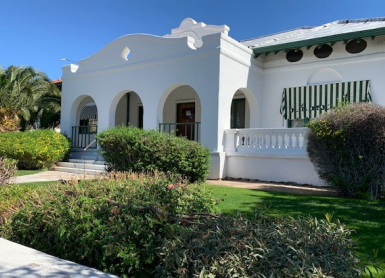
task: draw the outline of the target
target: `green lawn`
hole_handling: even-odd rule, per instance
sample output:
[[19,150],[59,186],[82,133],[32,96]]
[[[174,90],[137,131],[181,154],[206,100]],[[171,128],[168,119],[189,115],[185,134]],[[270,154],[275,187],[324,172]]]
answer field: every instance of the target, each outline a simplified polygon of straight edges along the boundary
[[[333,220],[337,219],[346,224],[348,228],[356,230],[353,237],[359,245],[358,254],[364,262],[368,256],[373,255],[374,250],[378,250],[378,257],[382,268],[385,269],[385,201],[380,201],[370,202],[365,200],[347,199],[342,198],[287,194],[274,192],[267,192],[248,189],[241,189],[222,186],[206,185],[206,189],[212,190],[215,197],[222,200],[219,204],[220,211],[225,214],[235,215],[240,212],[245,215],[253,215],[256,209],[266,209],[268,214],[276,216],[288,216],[309,215],[319,218],[325,218],[325,213],[333,214]],[[385,277],[385,271],[382,271],[382,273],[374,277]]]
[[45,170],[41,170],[42,169],[38,170],[18,170],[15,174],[15,176],[22,176],[26,175],[35,174],[43,171]]

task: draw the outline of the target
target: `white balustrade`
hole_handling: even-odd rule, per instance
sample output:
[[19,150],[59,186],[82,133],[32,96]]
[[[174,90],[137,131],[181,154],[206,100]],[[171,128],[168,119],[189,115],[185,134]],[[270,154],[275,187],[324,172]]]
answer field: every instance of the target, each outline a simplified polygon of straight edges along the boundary
[[306,152],[307,136],[308,128],[287,128],[275,129],[253,128],[248,129],[237,129],[225,130],[225,151],[241,151],[252,150],[256,151],[261,150],[283,152],[292,150],[296,150]]

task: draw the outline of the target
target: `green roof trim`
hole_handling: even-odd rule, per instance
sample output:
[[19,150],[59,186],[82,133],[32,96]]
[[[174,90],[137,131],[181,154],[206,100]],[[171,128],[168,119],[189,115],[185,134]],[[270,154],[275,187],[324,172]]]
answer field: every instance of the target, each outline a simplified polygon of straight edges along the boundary
[[281,51],[293,49],[299,49],[303,47],[310,47],[314,45],[321,45],[327,43],[333,44],[338,41],[346,41],[353,39],[360,39],[366,37],[371,37],[372,39],[376,36],[383,35],[385,34],[385,26],[380,28],[372,29],[340,34],[333,35],[321,37],[292,42],[274,45],[261,47],[256,47],[252,48],[256,59],[260,54],[267,54],[271,52],[277,53]]

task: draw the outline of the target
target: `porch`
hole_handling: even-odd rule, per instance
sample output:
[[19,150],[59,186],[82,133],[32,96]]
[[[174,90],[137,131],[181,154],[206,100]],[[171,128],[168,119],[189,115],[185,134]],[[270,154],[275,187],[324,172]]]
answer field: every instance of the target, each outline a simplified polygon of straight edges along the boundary
[[[222,167],[222,174],[218,177],[211,177],[215,179],[229,178],[240,179],[252,179],[264,181],[283,182],[293,182],[301,184],[307,184],[319,186],[326,186],[318,177],[313,165],[310,161],[306,151],[308,128],[248,128],[246,129],[228,129],[224,131],[223,142],[223,153],[212,153],[212,167]],[[170,133],[177,136],[184,136],[191,140],[200,141],[200,122],[193,122],[189,123],[159,123],[159,131]],[[84,127],[79,126],[73,127],[72,144],[73,148],[83,148],[87,147],[97,149],[97,142],[92,143],[95,134],[91,130],[97,130],[97,127]]]
[[281,128],[277,129],[259,128],[251,128],[249,129],[228,129],[224,131],[224,147],[225,159],[223,173],[223,178],[244,179],[248,179],[277,182],[292,182],[300,184],[306,184],[318,186],[323,186],[327,185],[319,178],[307,154],[306,148],[308,128]]

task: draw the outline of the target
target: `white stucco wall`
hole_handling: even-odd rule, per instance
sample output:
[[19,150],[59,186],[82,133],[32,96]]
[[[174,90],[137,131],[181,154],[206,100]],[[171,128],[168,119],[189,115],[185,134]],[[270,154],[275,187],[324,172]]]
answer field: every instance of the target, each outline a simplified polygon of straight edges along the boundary
[[[126,35],[112,42],[96,53],[80,61],[78,66],[71,65],[63,67],[63,83],[61,129],[68,134],[72,126],[76,125],[81,105],[90,100],[94,101],[98,109],[98,131],[126,122],[126,108],[125,94],[131,91],[130,106],[130,122],[137,127],[138,121],[138,106],[144,105],[144,129],[158,129],[159,123],[176,122],[176,103],[196,102],[196,121],[201,122],[200,138],[203,145],[209,147],[212,154],[212,172],[209,177],[215,179],[230,176],[268,180],[306,182],[313,180],[313,184],[319,184],[309,161],[304,158],[263,159],[255,155],[250,156],[228,155],[224,152],[224,131],[230,128],[231,101],[241,93],[246,99],[246,126],[252,128],[279,128],[287,126],[279,112],[283,88],[342,81],[371,80],[371,90],[373,102],[385,105],[385,96],[382,92],[385,87],[385,79],[382,75],[385,71],[385,36],[378,36],[373,41],[367,38],[368,48],[359,54],[348,54],[342,41],[333,45],[333,52],[328,58],[320,59],[313,56],[314,46],[307,50],[303,48],[304,56],[301,61],[293,63],[288,62],[283,51],[254,59],[253,51],[228,36],[229,27],[225,26],[214,27],[196,23],[189,18],[182,22],[181,26],[165,37],[158,37],[150,35]],[[298,169],[306,169],[303,176],[293,178]],[[191,30],[196,30],[195,36],[187,37]],[[279,169],[281,174],[277,175],[271,169]]]
[[263,106],[261,107],[262,119],[260,123],[260,128],[278,128],[286,125],[279,113],[279,110],[282,98],[282,92],[284,88],[327,83],[352,81],[361,80],[371,80],[371,89],[372,101],[385,106],[385,95],[383,91],[385,87],[385,80],[382,75],[385,70],[385,36],[377,36],[373,42],[370,38],[366,39],[367,43],[367,47],[363,52],[356,54],[350,54],[345,50],[345,46],[343,42],[337,42],[333,47],[333,52],[329,57],[322,59],[315,57],[313,53],[315,46],[311,47],[308,51],[305,47],[301,49],[304,53],[303,59],[298,62],[291,63],[286,60],[285,56],[285,52],[282,51],[275,55],[271,53],[265,58],[261,57],[257,59],[263,62],[262,83],[263,99],[262,97]]

